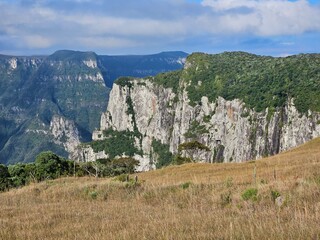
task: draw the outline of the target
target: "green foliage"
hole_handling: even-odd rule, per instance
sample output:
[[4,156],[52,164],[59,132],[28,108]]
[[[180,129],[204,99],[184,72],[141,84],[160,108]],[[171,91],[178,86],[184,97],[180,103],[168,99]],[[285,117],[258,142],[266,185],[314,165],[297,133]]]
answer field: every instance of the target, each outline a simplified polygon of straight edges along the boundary
[[129,77],[121,77],[117,79],[114,83],[120,86],[124,87],[126,86],[130,88],[134,85],[132,85],[132,80],[135,78]]
[[110,165],[113,170],[113,174],[116,175],[127,174],[131,174],[135,172],[135,168],[139,165],[139,161],[136,160],[136,159],[129,157],[124,157],[116,159],[115,159],[111,161]]
[[182,184],[179,186],[183,189],[186,189],[190,187],[192,184],[192,182],[186,182]]
[[206,123],[209,123],[212,117],[211,115],[206,115],[203,117],[203,121]]
[[233,178],[232,177],[228,177],[226,180],[225,184],[227,188],[231,188],[233,185]]
[[243,200],[247,201],[249,200],[253,201],[257,201],[258,199],[258,189],[254,188],[250,188],[246,190],[242,193],[242,195],[241,196]]
[[[196,138],[200,135],[207,133],[209,133],[210,132],[206,129],[205,125],[200,125],[200,124],[197,120],[193,120],[195,121],[192,121],[190,126],[188,130],[185,134],[185,137],[188,138]],[[209,119],[210,121],[210,118]]]
[[96,188],[97,188],[97,185],[96,184],[92,184],[94,185],[85,186],[83,192],[84,190],[84,193],[85,197],[90,199],[91,200],[96,200],[99,194],[99,193]]
[[222,193],[220,196],[220,202],[223,207],[224,207],[232,203],[232,195],[231,191],[227,191],[229,192]]
[[197,141],[190,141],[192,142],[187,142],[183,143],[178,146],[178,151],[180,152],[184,150],[199,150],[210,151],[210,149],[208,147],[201,143]]
[[[220,144],[214,148],[213,161],[213,162],[222,163],[224,160],[224,152],[225,146]],[[230,163],[232,159],[231,157],[230,161]]]
[[89,193],[89,195],[91,198],[92,199],[97,199],[98,195],[98,192],[97,191],[93,191]]
[[8,172],[8,167],[4,165],[0,164],[0,192],[3,191],[4,191],[10,188],[12,183],[10,177],[9,170]]
[[126,131],[115,131],[111,129],[107,129],[109,130],[104,131],[104,135],[108,137],[107,138],[103,140],[93,141],[88,144],[93,148],[94,152],[105,151],[105,153],[109,154],[109,157],[112,159],[123,154],[127,156],[132,156],[136,153],[142,155],[142,151],[136,148],[134,144],[135,142],[135,134],[134,132]]
[[175,71],[164,73],[159,74],[151,79],[151,81],[155,82],[155,83],[164,87],[165,88],[170,88],[174,91],[173,92],[177,94],[179,89],[179,81],[182,74],[182,70],[179,70]]
[[318,173],[314,173],[312,179],[316,184],[320,186],[320,174]]
[[38,181],[42,181],[46,179],[54,179],[64,175],[67,175],[70,171],[68,162],[57,155],[49,151],[45,152],[43,152],[39,154],[36,158],[35,162],[36,172],[36,176],[35,176]]
[[[11,177],[13,185],[16,187],[23,186],[27,183],[32,180],[30,176],[30,174],[27,170],[26,164],[19,163],[14,165],[9,165],[8,168],[9,172],[12,177]],[[30,172],[30,167],[29,170]]]
[[121,174],[115,177],[115,179],[116,181],[125,182],[129,179],[129,175],[127,174]]
[[[193,162],[195,161],[194,156],[197,151],[210,151],[210,149],[208,147],[201,143],[195,140],[194,141],[188,142],[183,143],[178,146],[178,154],[176,157],[173,162],[176,164],[180,164],[185,162],[189,162],[189,161]],[[181,156],[182,152],[186,153],[189,156],[187,157],[183,157]]]
[[[12,187],[21,187],[31,182],[37,182],[56,178],[64,176],[76,176],[80,177],[84,176],[105,177],[109,177],[124,174],[131,174],[135,172],[135,168],[139,165],[140,162],[130,157],[124,157],[112,160],[108,159],[100,159],[94,162],[77,163],[72,161],[66,160],[51,152],[47,151],[48,152],[43,152],[38,155],[34,163],[23,164],[21,163],[7,167],[4,165],[0,165],[0,191],[3,191]],[[96,196],[90,196],[94,199]],[[87,193],[87,195],[95,195],[91,194]]]
[[[282,107],[289,97],[293,97],[295,105],[300,112],[305,113],[309,109],[315,111],[320,111],[320,96],[319,92],[320,76],[319,66],[320,62],[320,54],[304,54],[282,58],[265,57],[242,52],[227,52],[225,53],[212,55],[199,53],[195,53],[189,56],[187,60],[189,67],[171,77],[174,83],[179,76],[181,81],[191,83],[187,88],[189,98],[193,106],[197,105],[201,100],[201,96],[207,96],[210,101],[215,101],[218,96],[231,100],[237,98],[243,100],[247,107],[254,109],[259,112],[267,108],[273,108]],[[197,84],[201,80],[201,85]]]
[[276,190],[271,190],[270,194],[271,192],[271,197],[272,201],[274,201],[279,197],[281,196],[280,192]]
[[190,158],[188,157],[183,157],[180,155],[176,155],[173,160],[172,163],[175,165],[179,165],[187,163],[190,163],[194,161]]
[[142,136],[137,127],[135,116],[135,112],[133,107],[133,103],[131,97],[129,96],[127,96],[126,100],[126,104],[128,107],[127,111],[125,112],[129,115],[131,115],[134,132],[134,135],[140,138],[140,140]]
[[153,139],[152,144],[152,148],[154,152],[155,153],[159,156],[158,157],[156,164],[156,167],[159,168],[170,165],[171,164],[173,160],[173,156],[171,152],[169,150],[169,145],[167,144],[162,144],[160,141]]

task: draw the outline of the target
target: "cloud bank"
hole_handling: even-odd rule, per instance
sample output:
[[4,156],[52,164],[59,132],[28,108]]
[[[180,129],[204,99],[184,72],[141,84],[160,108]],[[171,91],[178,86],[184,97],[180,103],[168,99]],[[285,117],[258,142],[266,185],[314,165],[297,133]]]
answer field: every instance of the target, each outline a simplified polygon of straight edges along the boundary
[[[313,39],[320,36],[320,7],[305,0],[292,1],[284,0],[205,0],[201,1],[173,0],[137,0],[133,1],[123,0],[111,1],[91,0],[13,0],[0,1],[0,52],[15,52],[19,53],[40,52],[46,53],[58,49],[64,48],[96,51],[100,53],[139,53],[178,49],[188,51],[213,51],[234,49],[245,50],[249,47],[248,41],[254,47],[258,49],[263,47],[267,51],[275,51],[269,48],[286,48],[294,49],[305,44],[309,46]],[[311,45],[316,52],[320,50],[320,45],[315,41]]]

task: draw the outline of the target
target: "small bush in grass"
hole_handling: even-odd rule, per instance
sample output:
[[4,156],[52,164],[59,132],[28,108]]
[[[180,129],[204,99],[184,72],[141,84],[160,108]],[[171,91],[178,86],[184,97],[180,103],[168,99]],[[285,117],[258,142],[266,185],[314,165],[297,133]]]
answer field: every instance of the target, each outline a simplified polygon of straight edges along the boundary
[[242,195],[241,196],[243,200],[248,201],[248,200],[257,201],[258,199],[258,189],[254,188],[250,188],[246,190],[242,193]]
[[94,185],[85,186],[83,190],[84,192],[84,194],[86,198],[89,197],[91,199],[97,199],[98,195],[98,191],[96,190],[97,186],[96,184],[92,184]]
[[89,195],[91,198],[92,199],[97,199],[98,195],[98,192],[97,191],[93,191],[89,193]]
[[191,163],[192,161],[192,159],[187,157],[183,157],[179,155],[176,155],[173,161],[173,164],[178,165],[184,164],[187,163]]
[[233,186],[233,178],[232,177],[228,177],[226,180],[225,184],[227,188],[229,188]]
[[268,181],[263,179],[261,179],[260,182],[262,184],[268,184]]
[[271,198],[273,202],[279,197],[281,196],[280,192],[276,190],[271,190]]
[[316,184],[320,186],[320,175],[315,173],[313,174],[313,178]]
[[123,174],[116,176],[114,179],[114,180],[122,182],[125,182],[129,179],[129,175],[127,174]]
[[231,191],[227,191],[229,192],[224,193],[223,192],[220,196],[221,205],[224,207],[232,203],[232,196]]
[[179,186],[183,189],[185,189],[189,188],[192,183],[190,182],[186,182],[182,184]]

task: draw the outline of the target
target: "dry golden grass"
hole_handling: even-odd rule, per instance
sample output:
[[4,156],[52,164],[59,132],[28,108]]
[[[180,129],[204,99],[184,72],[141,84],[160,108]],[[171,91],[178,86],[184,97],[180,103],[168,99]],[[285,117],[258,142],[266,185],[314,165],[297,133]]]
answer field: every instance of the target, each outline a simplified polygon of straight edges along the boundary
[[[239,164],[191,164],[170,167],[160,170],[138,174],[140,184],[136,185],[107,179],[81,178],[67,178],[39,183],[0,194],[0,239],[6,240],[17,239],[116,239],[279,239],[320,239],[320,139],[315,139],[309,143],[285,153],[258,161]],[[258,188],[258,199],[245,201],[240,196],[247,188]],[[275,204],[271,197],[271,191],[279,191],[285,203],[280,207]],[[256,182],[253,176],[256,167]],[[274,169],[277,175],[275,180]]]

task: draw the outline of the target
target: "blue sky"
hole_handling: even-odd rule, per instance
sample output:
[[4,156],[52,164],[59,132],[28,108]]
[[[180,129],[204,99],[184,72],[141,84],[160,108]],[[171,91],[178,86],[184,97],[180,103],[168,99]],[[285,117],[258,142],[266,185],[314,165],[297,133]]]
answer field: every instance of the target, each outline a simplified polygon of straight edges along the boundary
[[69,49],[85,51],[94,51],[99,54],[144,54],[175,50],[190,52],[200,52],[217,53],[225,51],[246,51],[263,55],[284,56],[293,54],[315,52],[320,54],[320,0],[190,0],[64,0],[0,0],[0,54],[25,55],[50,54],[59,49]]

